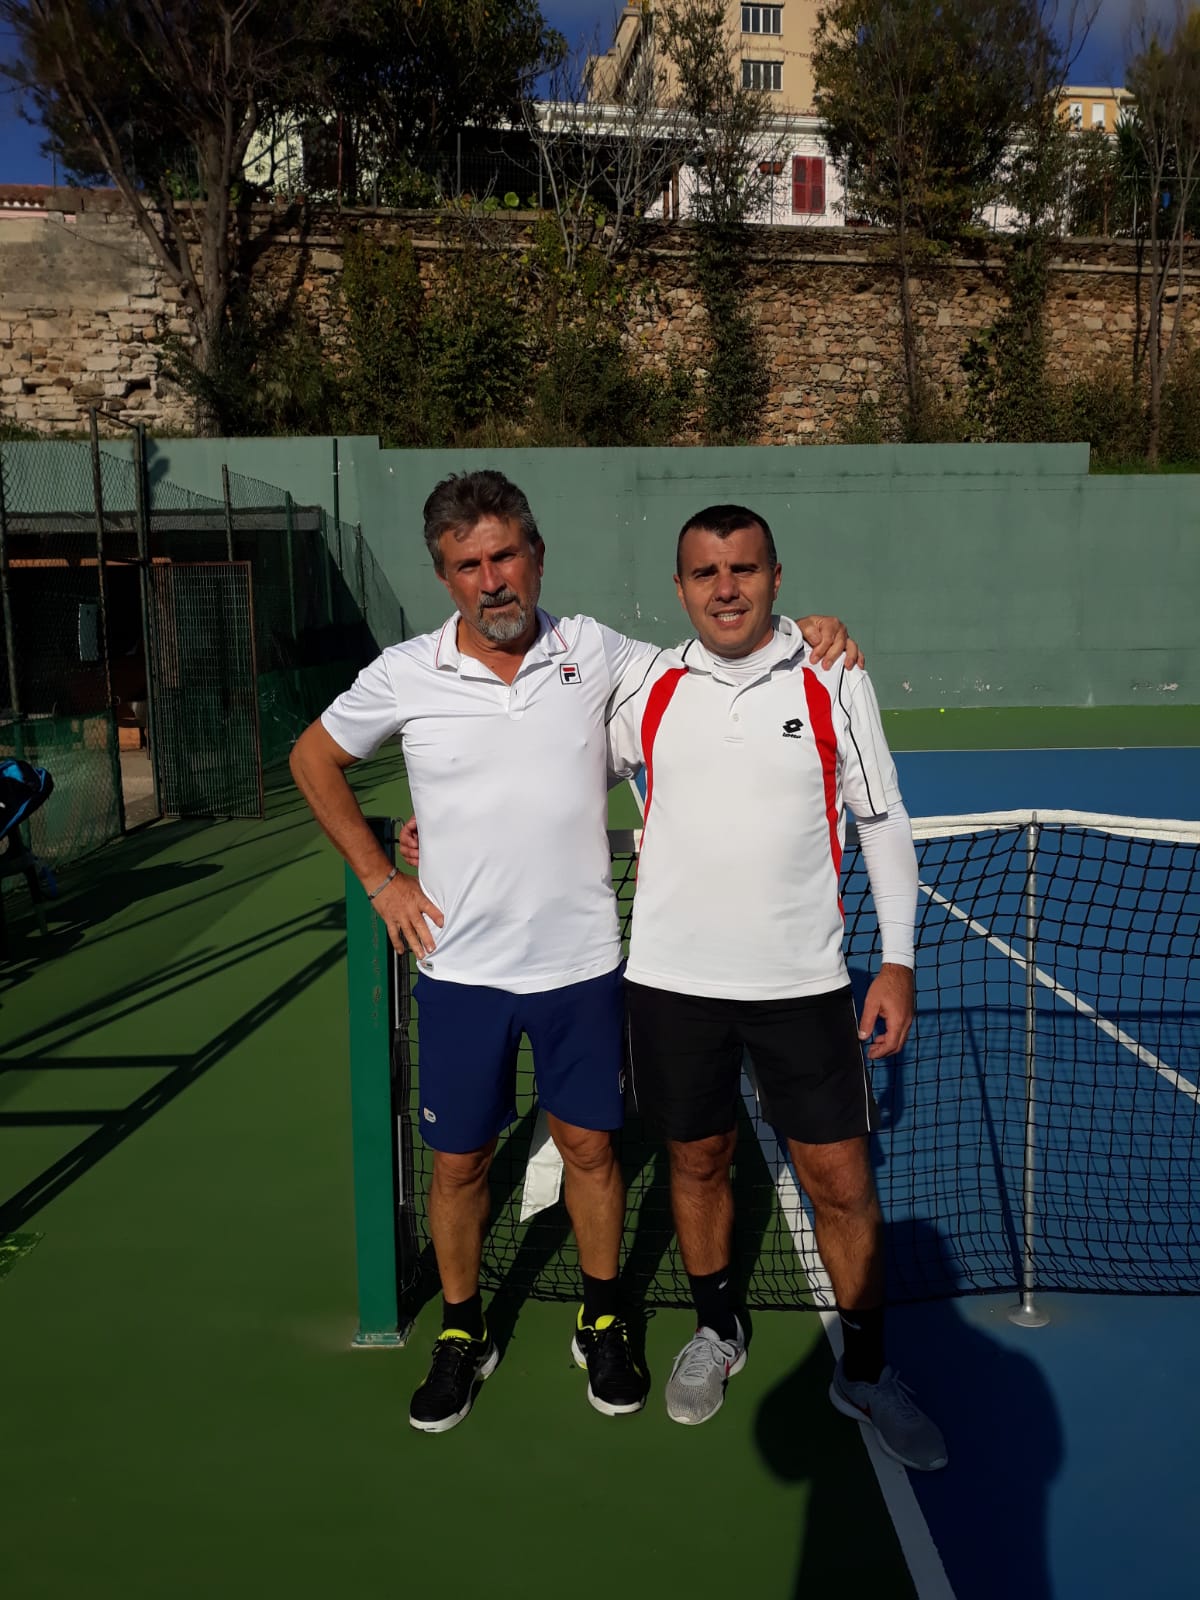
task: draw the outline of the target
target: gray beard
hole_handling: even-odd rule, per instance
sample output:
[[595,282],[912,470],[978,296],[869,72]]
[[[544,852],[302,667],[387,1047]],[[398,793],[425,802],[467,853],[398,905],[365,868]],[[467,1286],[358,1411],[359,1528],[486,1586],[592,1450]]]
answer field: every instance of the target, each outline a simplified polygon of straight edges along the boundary
[[478,609],[478,623],[481,631],[490,641],[500,644],[511,642],[521,636],[525,631],[529,622],[529,610],[518,602],[516,613],[512,615],[493,615],[494,608],[481,605]]

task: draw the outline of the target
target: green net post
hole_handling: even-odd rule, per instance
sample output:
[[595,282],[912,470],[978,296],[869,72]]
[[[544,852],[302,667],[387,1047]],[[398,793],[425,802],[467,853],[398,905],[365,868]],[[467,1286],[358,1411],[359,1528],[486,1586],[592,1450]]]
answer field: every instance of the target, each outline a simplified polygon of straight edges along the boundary
[[[403,1276],[398,1225],[401,1202],[397,1119],[393,1090],[392,1045],[396,1002],[391,945],[383,921],[376,915],[355,875],[346,869],[347,953],[349,992],[351,1107],[359,1325],[353,1342],[355,1349],[404,1346],[412,1324],[401,1306]],[[394,859],[395,833],[394,822],[368,818],[390,859]]]

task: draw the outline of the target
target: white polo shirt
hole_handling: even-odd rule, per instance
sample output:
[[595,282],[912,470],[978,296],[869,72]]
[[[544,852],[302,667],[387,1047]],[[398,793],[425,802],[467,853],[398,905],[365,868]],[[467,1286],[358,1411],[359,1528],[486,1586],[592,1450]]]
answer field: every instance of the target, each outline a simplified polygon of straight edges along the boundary
[[626,638],[587,616],[556,619],[539,610],[540,631],[511,686],[457,646],[457,612],[437,631],[386,649],[321,716],[327,732],[350,755],[365,759],[390,737],[399,736],[420,833],[420,882],[445,917],[443,929],[431,928],[437,948],[419,969],[439,979],[524,993],[557,988],[612,972],[620,960],[618,923],[612,891],[607,830],[605,707],[614,687],[631,669],[654,659],[656,647]]
[[[804,640],[791,620],[777,618],[773,639],[750,659],[726,664],[695,640],[625,678],[609,713],[610,767],[622,776],[646,765],[645,821],[626,975],[631,981],[679,993],[746,1000],[778,999],[827,992],[847,984],[839,885],[847,806],[860,817],[880,817],[902,804],[895,769],[882,729],[876,698],[865,672],[810,665]],[[905,960],[901,930],[898,954],[885,945],[884,960]],[[912,965],[910,903],[906,964]],[[911,864],[911,902],[916,897],[915,860]],[[901,848],[912,854],[910,833]]]

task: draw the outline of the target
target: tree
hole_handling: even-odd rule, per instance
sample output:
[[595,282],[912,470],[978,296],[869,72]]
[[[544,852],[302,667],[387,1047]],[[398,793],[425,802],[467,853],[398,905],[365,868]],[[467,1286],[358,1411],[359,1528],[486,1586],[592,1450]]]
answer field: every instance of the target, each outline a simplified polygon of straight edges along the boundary
[[465,125],[519,124],[537,79],[560,64],[566,47],[561,35],[548,26],[535,0],[369,0],[332,13],[321,36],[323,67],[307,100],[313,112],[337,111],[347,119],[357,146],[359,171],[373,164],[383,179],[434,173],[447,158],[448,140]]
[[548,82],[545,104],[524,103],[524,124],[538,158],[543,184],[560,236],[565,271],[573,274],[586,250],[597,247],[609,262],[627,250],[633,229],[651,205],[660,200],[693,146],[691,120],[670,90],[664,62],[651,50],[644,50],[618,95],[608,102],[594,97],[592,77],[594,51],[564,57]]
[[653,11],[653,27],[662,52],[674,69],[674,94],[690,125],[695,185],[692,204],[696,220],[715,228],[737,228],[760,217],[766,209],[775,181],[770,158],[789,147],[792,120],[778,113],[767,90],[743,83],[740,38],[728,27],[727,8],[720,0],[663,0]]
[[1023,54],[1024,96],[998,175],[998,197],[1012,212],[1007,268],[1008,303],[989,329],[969,343],[963,364],[968,372],[977,419],[991,436],[1012,442],[1045,438],[1051,394],[1047,376],[1046,306],[1051,255],[1066,226],[1075,135],[1061,101],[1071,68],[1093,22],[1099,0],[1071,0],[1068,14],[1058,17],[1056,0],[1037,0],[1040,26],[1032,28]]
[[698,231],[697,274],[709,321],[711,344],[704,401],[706,435],[715,442],[740,443],[755,437],[769,390],[769,375],[758,329],[746,304],[748,239],[747,223],[763,214],[776,182],[775,171],[792,138],[788,118],[777,116],[767,91],[744,83],[740,62],[740,37],[729,29],[726,6],[719,0],[663,0],[652,14],[657,44],[673,68],[674,94],[688,124],[693,146],[690,162],[694,175],[692,208]]
[[[1139,249],[1139,314],[1134,337],[1133,370],[1137,382],[1144,368],[1148,376],[1147,456],[1152,465],[1157,464],[1161,439],[1163,389],[1178,350],[1185,287],[1185,246],[1200,177],[1200,12],[1177,12],[1169,31],[1142,8],[1136,12],[1131,27],[1131,49],[1134,51],[1125,77],[1136,106],[1124,134],[1140,171],[1138,218],[1134,233]],[[1145,283],[1145,318],[1140,313],[1141,297]]]
[[1132,230],[1131,192],[1128,177],[1123,167],[1120,135],[1115,139],[1102,128],[1089,128],[1073,135],[1070,150],[1066,230],[1074,236],[1098,235],[1105,237]]
[[926,401],[912,302],[913,264],[962,234],[996,192],[1003,160],[1038,92],[1038,70],[1050,48],[1038,0],[834,0],[819,13],[813,55],[817,105],[833,159],[844,168],[848,207],[895,234],[905,383],[910,426],[919,437]]
[[[169,282],[178,290],[194,331],[196,369],[210,387],[217,382],[231,303],[239,290],[245,243],[235,200],[247,151],[266,109],[295,100],[315,70],[311,43],[321,28],[322,6],[334,0],[0,0],[0,17],[13,29],[21,48],[21,61],[2,70],[24,91],[49,135],[47,144],[85,184],[106,178],[119,190]],[[205,420],[211,427],[219,420],[210,402]]]

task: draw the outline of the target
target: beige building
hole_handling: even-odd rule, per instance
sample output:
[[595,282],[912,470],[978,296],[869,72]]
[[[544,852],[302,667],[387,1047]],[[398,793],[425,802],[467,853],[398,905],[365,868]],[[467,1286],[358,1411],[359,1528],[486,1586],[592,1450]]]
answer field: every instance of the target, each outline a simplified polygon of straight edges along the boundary
[[[738,0],[726,0],[727,25],[745,85],[765,90],[778,99],[779,113],[812,114],[814,107],[811,53],[819,0],[782,0],[776,4],[743,4]],[[631,0],[619,15],[612,48],[591,62],[591,90],[593,99],[604,101],[620,100],[622,89],[643,62],[652,46],[653,8],[648,0]],[[668,83],[671,70],[667,63]]]
[[1133,104],[1133,98],[1125,88],[1068,86],[1061,91],[1060,104],[1071,126],[1078,131],[1098,128],[1111,135],[1115,132],[1125,108]]

